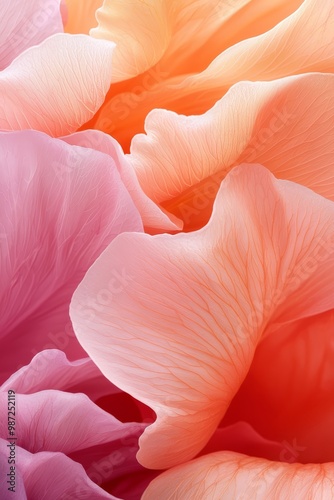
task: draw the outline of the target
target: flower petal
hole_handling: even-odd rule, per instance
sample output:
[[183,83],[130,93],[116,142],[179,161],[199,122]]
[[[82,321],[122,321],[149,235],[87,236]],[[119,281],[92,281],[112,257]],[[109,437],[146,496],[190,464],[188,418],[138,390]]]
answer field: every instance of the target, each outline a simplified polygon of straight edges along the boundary
[[[251,37],[227,48],[204,70],[194,70],[188,75],[183,72],[174,75],[170,73],[170,65],[165,65],[164,60],[149,71],[153,73],[146,75],[139,81],[130,81],[126,88],[112,86],[105,103],[94,122],[94,127],[112,133],[127,151],[133,135],[142,132],[145,118],[151,110],[158,108],[168,109],[181,114],[201,114],[209,109],[235,84],[241,81],[266,81],[309,72],[323,72],[334,73],[334,8],[332,0],[325,0],[320,11],[317,0],[305,0],[297,11],[269,31],[255,37],[253,32]],[[255,1],[248,5],[256,10],[262,8]],[[248,25],[248,13],[245,7],[242,11]],[[240,22],[237,14],[231,29]],[[265,2],[274,8],[273,3]],[[224,33],[225,24],[220,32]],[[210,40],[210,45],[217,42]],[[193,56],[197,61],[197,53]]]
[[[213,61],[206,70],[185,80],[180,87],[179,98],[182,94],[182,89],[186,92],[190,88],[192,93],[209,91],[211,100],[215,91],[221,97],[223,88],[227,89],[236,82],[244,80],[272,80],[286,76],[312,72],[334,72],[334,38],[333,34],[334,26],[334,6],[332,0],[325,0],[322,5],[323,9],[319,10],[317,0],[305,0],[297,10],[271,30],[256,37],[245,40],[226,50]],[[188,95],[189,102],[194,98]],[[204,101],[207,97],[203,95]]]
[[101,7],[103,0],[65,0],[68,8],[68,18],[65,27],[65,32],[73,34],[88,34],[90,30],[97,26],[97,21],[95,15],[97,9]]
[[31,361],[29,365],[23,367],[9,378],[1,387],[1,391],[11,390],[23,394],[29,394],[50,389],[66,390],[68,392],[81,392],[87,395],[94,401],[103,396],[118,393],[121,391],[108,381],[101,373],[93,362],[88,358],[84,358],[72,362],[68,361],[64,352],[54,349],[39,352]]
[[[61,453],[57,453],[41,452],[32,454],[18,446],[16,449],[17,457],[16,472],[17,488],[14,495],[21,500],[34,498],[43,499],[47,497],[50,500],[86,498],[97,500],[104,499],[117,500],[91,481],[82,466]],[[8,454],[7,442],[0,438],[0,460]],[[5,492],[1,498],[8,499],[13,497],[8,497],[8,491],[0,489],[0,493]],[[0,487],[3,488],[3,481]]]
[[127,0],[118,1],[110,0],[104,0],[102,7],[96,13],[98,26],[89,33],[95,37],[114,41],[117,45],[114,62],[113,83],[134,77],[153,67],[166,53],[166,58],[170,61],[177,59],[178,64],[191,56],[228,18],[251,0],[236,0],[233,5],[221,4],[220,0],[199,1],[185,0],[158,0],[153,3]]
[[292,498],[298,500],[310,499],[315,500],[321,500],[333,497],[334,472],[332,463],[303,465],[297,464],[284,464],[246,456],[230,452],[218,452],[197,459],[191,462],[174,468],[162,474],[151,483],[143,495],[141,500],[190,500],[194,499],[209,500],[228,500],[232,499],[244,500],[254,498],[258,500],[266,500],[270,498]]
[[50,36],[55,34],[63,32],[63,27],[60,6],[60,0],[49,0],[42,2],[39,0],[31,0],[27,2],[20,0],[13,0],[9,2],[5,0],[0,0],[1,23],[0,44],[0,71],[7,67],[21,52],[34,45],[37,45]]
[[[77,342],[67,314],[71,295],[89,267],[112,240],[122,231],[142,230],[141,218],[119,176],[111,157],[97,151],[68,145],[64,142],[33,131],[0,134],[0,157],[7,163],[0,171],[0,190],[3,194],[1,201],[0,231],[1,295],[0,318],[3,360],[1,367],[5,379],[20,365],[27,363],[40,350],[58,348],[69,354],[72,359],[83,357],[84,353]],[[115,274],[113,283],[117,290],[125,276]],[[16,346],[15,357],[11,354],[14,341]]]
[[[195,456],[209,440],[248,371],[257,345],[275,312],[279,311],[278,321],[283,323],[285,314],[290,321],[289,311],[290,297],[298,298],[298,290],[308,300],[297,307],[296,316],[305,316],[326,310],[334,296],[334,284],[330,278],[333,265],[334,204],[305,188],[286,181],[277,181],[265,168],[258,166],[241,167],[231,172],[221,186],[209,224],[200,231],[186,234],[152,236],[140,234],[120,235],[93,265],[74,294],[71,305],[71,317],[78,340],[104,374],[114,383],[153,409],[157,415],[157,421],[147,429],[141,438],[140,463],[149,468],[166,468],[185,461]],[[93,306],[116,269],[125,271],[131,279],[109,302],[100,307]],[[319,258],[319,265],[305,273],[305,264],[311,256],[317,255],[324,245],[328,245],[326,258]],[[316,279],[322,285],[315,288]]]
[[63,135],[73,132],[94,115],[103,102],[110,85],[112,69],[111,62],[114,45],[110,42],[93,39],[87,36],[81,35],[56,34],[46,40],[37,47],[32,47],[15,59],[10,66],[0,74],[0,129],[5,130],[11,130],[34,129],[46,132],[50,135],[55,136]]
[[334,309],[325,313],[285,325],[273,334],[267,336],[258,347],[248,375],[233,401],[224,419],[228,423],[242,418],[255,426],[257,430],[269,438],[286,442],[285,456],[292,462],[311,463],[329,462],[334,460],[334,439],[332,429],[332,424],[334,417],[334,375],[333,371],[334,355],[333,331],[334,325]]
[[133,140],[128,158],[135,170],[142,188],[151,199],[184,221],[187,228],[195,229],[204,225],[210,217],[213,201],[222,179],[235,164],[257,162],[264,165],[278,177],[300,183],[329,198],[334,200],[334,171],[331,159],[334,154],[334,130],[331,123],[334,118],[334,75],[309,74],[270,82],[243,82],[236,85],[211,109],[202,116],[181,116],[169,111],[157,110],[150,113],[146,121],[147,135],[138,135]]
[[61,139],[70,144],[93,149],[102,152],[111,156],[121,177],[121,178],[141,216],[145,227],[145,232],[154,233],[158,230],[174,231],[182,228],[182,222],[176,218],[171,214],[167,214],[163,211],[144,193],[132,168],[117,141],[110,136],[96,130],[86,130],[88,131],[77,132]]
[[[59,391],[49,390],[27,395],[16,393],[16,406],[20,408],[16,416],[17,439],[15,444],[33,453],[44,451],[57,451],[69,454],[80,450],[82,456],[85,450],[97,445],[109,443],[109,453],[113,447],[113,442],[132,436],[144,429],[145,424],[131,423],[122,423],[96,405],[84,394],[75,394]],[[3,418],[0,424],[0,436],[5,439],[8,433],[7,428],[7,423]],[[0,397],[2,408],[7,403],[7,393],[1,390]]]

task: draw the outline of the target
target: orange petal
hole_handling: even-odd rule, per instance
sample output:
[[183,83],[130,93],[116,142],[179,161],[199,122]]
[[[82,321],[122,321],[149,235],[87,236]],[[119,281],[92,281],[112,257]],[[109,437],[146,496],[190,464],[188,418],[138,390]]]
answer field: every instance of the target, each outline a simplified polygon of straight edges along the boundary
[[65,135],[74,131],[91,117],[101,105],[110,86],[112,68],[111,62],[114,45],[110,42],[95,40],[87,36],[79,35],[55,34],[36,47],[31,47],[14,60],[11,65],[0,74],[0,129],[5,130],[11,130],[34,129],[45,132],[53,136]]
[[331,124],[334,118],[334,74],[309,74],[268,82],[243,82],[236,85],[211,109],[201,116],[183,116],[164,110],[155,110],[148,115],[146,122],[147,135],[141,134],[133,139],[129,159],[137,174],[140,183],[147,195],[157,203],[163,203],[164,208],[183,220],[189,228],[197,228],[206,223],[210,215],[214,198],[218,190],[221,180],[235,164],[259,162],[269,169],[278,177],[300,183],[329,198],[334,200],[334,169],[331,159],[334,155],[334,130]]
[[199,0],[195,2],[191,0],[157,0],[153,2],[125,0],[104,0],[103,5],[97,12],[98,27],[92,30],[90,34],[95,37],[115,41],[117,45],[114,64],[113,82],[121,81],[135,76],[148,70],[166,55],[166,65],[178,65],[191,57],[196,50],[214,33],[222,26],[224,22],[250,0],[236,0],[232,3],[223,3],[219,0]]
[[332,0],[323,0],[321,11],[317,0],[305,0],[296,11],[272,29],[258,36],[244,40],[227,49],[216,58],[202,73],[193,75],[181,83],[177,92],[178,98],[187,96],[188,103],[194,102],[194,93],[202,93],[198,98],[197,107],[207,105],[208,101],[213,104],[214,95],[221,96],[232,85],[239,81],[246,80],[271,80],[293,75],[309,72],[334,72],[334,5]]
[[191,500],[195,499],[208,500],[229,500],[233,499],[244,500],[252,499],[263,500],[273,499],[316,500],[329,499],[333,497],[334,468],[332,463],[306,465],[275,462],[254,458],[231,452],[217,452],[197,459],[169,470],[152,481],[142,496],[142,500]]
[[91,29],[97,26],[97,21],[95,16],[96,10],[102,6],[103,0],[66,0],[68,15],[67,21],[65,25],[65,32],[73,34],[88,34]]
[[[207,443],[249,370],[256,346],[275,311],[279,308],[281,321],[289,307],[290,296],[301,286],[308,297],[304,310],[299,306],[298,315],[320,312],[327,307],[329,298],[333,304],[334,288],[331,272],[333,267],[334,204],[299,185],[285,181],[278,181],[262,166],[237,167],[222,183],[209,224],[198,232],[167,235],[124,234],[117,237],[87,273],[72,298],[71,317],[78,340],[107,378],[155,411],[158,419],[143,434],[138,458],[144,466],[155,469],[170,467],[194,457]],[[328,240],[333,251],[307,274],[299,274],[303,266]],[[314,287],[314,279],[318,276],[322,287]]]
[[273,334],[266,337],[258,347],[249,373],[226,414],[225,421],[232,422],[242,419],[252,423],[260,433],[267,437],[287,444],[286,459],[306,463],[328,462],[334,460],[334,440],[332,424],[334,420],[334,343],[333,339],[334,317],[334,310],[285,325]]

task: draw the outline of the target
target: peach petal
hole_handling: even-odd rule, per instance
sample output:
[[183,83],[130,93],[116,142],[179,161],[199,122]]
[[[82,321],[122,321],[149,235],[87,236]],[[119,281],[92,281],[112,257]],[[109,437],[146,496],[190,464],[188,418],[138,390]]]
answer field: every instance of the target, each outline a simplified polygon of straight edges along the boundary
[[203,72],[190,76],[181,83],[178,90],[178,98],[187,96],[188,103],[193,102],[193,94],[202,93],[202,99],[199,95],[197,106],[204,104],[213,98],[214,93],[221,96],[227,89],[238,81],[247,80],[271,80],[293,75],[311,72],[334,72],[334,6],[332,0],[324,0],[320,11],[317,0],[305,0],[298,9],[272,29],[258,36],[244,40],[227,49],[214,60]]
[[[334,284],[330,278],[334,264],[332,251],[306,274],[299,273],[307,259],[316,254],[323,241],[333,240],[334,224],[334,203],[293,182],[275,180],[267,170],[259,166],[241,167],[233,170],[222,184],[214,206],[213,216],[207,226],[198,232],[169,235],[124,234],[117,237],[90,269],[74,294],[70,314],[78,340],[108,379],[153,409],[157,415],[157,421],[146,430],[140,440],[139,460],[144,466],[155,469],[170,467],[194,457],[209,440],[246,375],[251,364],[255,348],[276,310],[280,310],[280,322],[289,309],[291,296],[299,287],[308,299],[303,311],[302,303],[297,312],[298,316],[318,313],[326,309],[329,299],[333,304]],[[112,299],[99,308],[94,306],[115,269],[129,277]],[[314,287],[315,277],[320,277],[322,286]]]
[[97,21],[95,15],[96,11],[102,6],[103,0],[66,0],[68,15],[67,21],[65,25],[65,32],[73,34],[89,34],[89,31],[97,25]]
[[11,65],[0,74],[0,129],[5,130],[11,130],[34,129],[45,132],[52,136],[64,135],[73,132],[94,115],[103,102],[110,85],[112,70],[111,62],[114,46],[111,42],[96,40],[84,35],[71,35],[60,33],[47,39],[37,47],[31,47],[13,61]]
[[97,12],[98,27],[89,32],[93,37],[116,41],[116,45],[113,76],[113,82],[126,80],[146,71],[156,64],[166,53],[167,65],[173,60],[172,64],[178,64],[188,58],[216,31],[225,23],[223,22],[251,0],[236,0],[232,6],[217,0],[201,1],[183,0],[158,0],[154,2],[146,2],[126,0],[104,0],[102,7]]
[[334,171],[331,159],[334,154],[334,131],[331,123],[334,117],[334,74],[309,74],[268,82],[243,82],[236,85],[211,109],[201,116],[183,116],[164,110],[151,111],[146,120],[146,135],[141,134],[134,137],[128,159],[135,170],[141,185],[148,196],[185,222],[186,226],[202,226],[209,218],[214,198],[222,179],[235,164],[257,162],[267,167],[279,178],[285,178],[304,185],[324,196],[334,200]]
[[321,500],[333,498],[334,489],[334,468],[332,463],[303,465],[274,462],[230,452],[217,452],[197,459],[169,470],[152,481],[143,495],[141,500],[191,500],[195,499],[208,500],[229,500],[233,499],[244,500],[252,499],[263,500],[278,498],[301,500]]
[[0,71],[7,67],[21,52],[32,46],[40,43],[49,36],[63,32],[63,28],[60,7],[60,0],[48,0],[41,2],[41,0],[32,0],[28,1],[16,0],[6,1],[8,0],[0,0],[1,23],[0,44]]

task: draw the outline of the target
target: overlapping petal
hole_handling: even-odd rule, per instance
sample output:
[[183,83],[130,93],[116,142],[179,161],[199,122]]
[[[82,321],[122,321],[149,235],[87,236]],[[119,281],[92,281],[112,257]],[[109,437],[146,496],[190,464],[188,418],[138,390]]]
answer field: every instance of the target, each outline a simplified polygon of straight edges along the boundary
[[[332,0],[325,0],[320,11],[317,0],[305,0],[297,10],[266,32],[267,27],[264,22],[263,31],[256,24],[256,13],[261,23],[264,2],[251,2],[241,10],[241,19],[246,24],[255,25],[254,30],[249,33],[249,37],[242,41],[232,38],[239,21],[238,13],[230,19],[234,21],[227,41],[213,38],[207,42],[209,47],[222,45],[222,49],[217,49],[217,56],[212,62],[212,48],[206,64],[202,68],[194,67],[179,74],[171,73],[172,63],[165,64],[163,60],[140,79],[129,80],[128,86],[112,86],[104,105],[94,121],[90,125],[112,134],[128,152],[131,140],[135,133],[142,132],[145,118],[152,109],[162,108],[189,115],[203,113],[212,107],[232,86],[240,81],[271,80],[308,72],[333,72],[334,68],[333,48],[334,44],[333,30],[334,22],[334,13]],[[286,2],[270,3],[267,8],[275,12],[273,19],[283,9],[298,7]],[[196,61],[202,58],[195,53],[191,59]],[[224,38],[225,30],[216,31]],[[254,24],[251,16],[255,15]],[[206,45],[202,50],[206,52]]]
[[[157,421],[146,430],[141,438],[140,463],[151,468],[166,468],[185,461],[195,456],[209,440],[246,375],[251,364],[255,348],[264,333],[279,324],[325,311],[333,307],[334,286],[330,277],[333,266],[334,207],[332,203],[301,186],[287,181],[278,181],[261,166],[241,166],[230,173],[221,186],[210,223],[198,232],[174,235],[120,235],[91,268],[75,293],[71,305],[71,318],[79,341],[104,374],[115,384],[152,408],[157,414]],[[115,269],[122,270],[132,277],[119,293],[99,307],[93,305],[102,296]],[[307,267],[310,258],[315,258],[318,265]]]
[[173,59],[180,59],[184,60],[191,57],[196,50],[207,41],[210,36],[221,27],[224,21],[250,1],[248,0],[236,0],[233,4],[223,3],[219,0],[199,1],[186,0],[178,1],[158,0],[154,2],[134,2],[130,0],[116,1],[104,0],[102,7],[96,12],[98,26],[90,32],[93,37],[115,41],[117,45],[114,64],[113,83],[134,77],[148,70],[157,63],[165,56],[165,64],[174,63]]
[[71,35],[59,33],[49,38],[36,47],[31,47],[15,59],[10,66],[3,70],[0,75],[0,129],[5,130],[12,130],[33,129],[45,132],[53,136],[58,136],[68,134],[76,130],[94,115],[103,102],[110,85],[112,70],[112,57],[114,46],[111,42],[96,40],[84,35]]
[[0,45],[0,71],[4,69],[22,52],[33,45],[37,45],[50,36],[63,31],[63,27],[60,6],[61,0],[48,0],[44,1],[38,0],[30,0],[28,3],[21,0],[13,0],[9,2],[5,0],[0,1],[1,22]]
[[188,229],[202,227],[207,221],[211,213],[213,201],[221,181],[233,166],[242,163],[259,162],[269,169],[279,178],[288,179],[306,186],[329,199],[334,199],[334,171],[332,159],[334,152],[334,133],[331,123],[334,118],[334,76],[330,74],[309,74],[268,82],[243,82],[236,85],[210,110],[199,116],[183,116],[164,110],[154,110],[148,116],[146,122],[146,135],[137,135],[133,140],[128,158],[136,172],[140,183],[147,195],[183,220]]
[[[97,445],[109,443],[111,452],[112,442],[135,434],[141,428],[145,428],[144,424],[121,423],[111,415],[98,407],[84,394],[75,394],[53,390],[48,390],[26,395],[16,393],[16,406],[21,409],[17,413],[15,418],[17,433],[16,444],[21,447],[33,453],[41,451],[57,451],[68,454],[81,450],[82,454],[84,450]],[[8,438],[7,421],[3,418],[0,425],[0,434],[3,439]],[[3,408],[7,405],[7,392],[1,390],[0,399]]]
[[[54,453],[45,452],[31,453],[23,449],[18,446],[15,451],[20,458],[19,464],[16,465],[15,481],[17,485],[14,493],[8,491],[6,484],[2,480],[0,488],[1,497],[5,499],[12,498],[8,495],[17,496],[23,500],[33,498],[47,498],[51,500],[82,498],[90,498],[96,500],[104,499],[117,500],[116,498],[111,496],[92,481],[90,479],[81,465],[60,452]],[[7,473],[8,467],[7,459],[8,457],[8,442],[0,438],[0,465],[3,472]]]
[[[89,267],[112,240],[122,231],[142,230],[141,219],[110,157],[100,152],[69,145],[64,142],[33,131],[2,133],[0,137],[0,155],[2,163],[0,174],[1,209],[0,214],[1,315],[2,359],[1,369],[5,378],[18,367],[26,363],[39,351],[44,349],[61,348],[73,358],[81,358],[84,354],[76,340],[69,320],[68,309],[71,295]],[[113,283],[116,291],[126,276],[115,273]],[[13,354],[13,343],[15,343],[15,358]]]
[[151,483],[142,497],[142,500],[177,500],[181,498],[185,500],[199,499],[204,500],[228,500],[235,498],[242,500],[253,498],[260,500],[266,500],[270,498],[293,498],[297,500],[320,500],[332,498],[334,491],[334,468],[332,463],[303,465],[278,463],[229,452],[218,452],[197,459],[187,464],[181,465],[162,474]]
[[[108,395],[121,392],[120,390],[108,381],[101,373],[94,363],[88,357],[71,362],[66,357],[65,352],[55,349],[50,349],[37,353],[29,364],[23,367],[13,374],[1,387],[2,391],[11,390],[23,394],[30,394],[41,391],[50,390],[60,390],[74,393],[79,392],[86,394],[91,400],[95,401],[99,398]],[[67,338],[64,334],[63,341]]]
[[72,134],[61,139],[70,144],[93,149],[109,155],[114,163],[126,188],[131,196],[133,201],[141,216],[146,232],[152,233],[157,232],[178,230],[182,228],[182,222],[174,217],[172,214],[167,214],[150,199],[144,192],[139,183],[135,173],[124,154],[121,147],[116,140],[109,136],[96,130],[89,130]]

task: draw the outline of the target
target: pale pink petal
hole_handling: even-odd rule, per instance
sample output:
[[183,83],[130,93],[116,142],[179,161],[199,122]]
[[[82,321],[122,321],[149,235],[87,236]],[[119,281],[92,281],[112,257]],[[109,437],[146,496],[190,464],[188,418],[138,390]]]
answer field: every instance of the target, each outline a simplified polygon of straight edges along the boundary
[[[19,367],[30,361],[34,354],[42,350],[58,348],[69,354],[71,358],[81,358],[84,354],[75,337],[68,315],[68,309],[71,295],[89,267],[113,239],[122,231],[140,231],[142,227],[141,219],[110,157],[97,151],[68,145],[63,141],[51,138],[38,132],[0,133],[0,157],[6,160],[5,168],[0,169],[0,190],[3,194],[0,203],[0,261],[1,265],[0,306],[0,328],[2,339],[2,357],[1,370],[5,379]],[[119,290],[127,276],[120,270],[110,282],[109,296]],[[13,341],[16,347],[14,357],[12,349]]]
[[102,6],[104,0],[66,0],[68,11],[68,17],[67,21],[65,25],[65,32],[73,34],[88,34],[91,29],[97,26],[97,21],[95,16],[96,10]]
[[97,150],[109,155],[114,163],[120,175],[122,180],[141,216],[146,232],[153,233],[162,230],[168,231],[177,230],[182,228],[182,223],[171,214],[167,214],[162,210],[144,193],[132,168],[125,156],[121,147],[114,138],[97,130],[88,130],[86,131],[78,132],[62,138],[67,143]]
[[300,183],[329,198],[334,200],[334,171],[332,159],[334,155],[334,130],[331,124],[334,118],[334,75],[309,74],[270,82],[243,82],[236,85],[210,110],[199,116],[183,116],[164,110],[153,110],[146,119],[146,135],[138,135],[133,140],[128,158],[136,172],[140,183],[146,194],[185,222],[186,227],[196,229],[206,223],[211,213],[213,201],[221,181],[233,166],[242,163],[260,162],[278,177]]
[[[89,478],[81,464],[77,463],[61,453],[42,452],[33,454],[17,446],[16,451],[17,460],[16,465],[16,474],[17,488],[14,494],[5,490],[3,481],[1,483],[0,492],[4,493],[0,498],[7,500],[14,498],[22,499],[57,500],[83,499],[100,500],[106,499],[113,500],[117,500],[117,498],[110,495],[97,485]],[[7,442],[0,438],[0,463],[3,463],[2,458],[8,454]],[[8,470],[8,463],[5,468]]]
[[37,47],[31,47],[14,60],[0,75],[0,128],[4,130],[20,130],[29,128],[43,131],[53,136],[65,135],[74,131],[93,116],[103,102],[110,85],[112,70],[111,60],[114,48],[114,44],[82,35],[70,35],[61,33],[48,38]]
[[303,465],[274,462],[230,452],[217,452],[197,459],[191,462],[174,468],[162,474],[151,483],[142,497],[142,500],[191,500],[195,499],[208,500],[229,500],[233,499],[244,500],[252,499],[261,500],[276,499],[313,500],[322,500],[332,498],[334,493],[334,469],[332,463]]
[[334,326],[334,310],[322,314],[285,325],[273,334],[267,336],[258,347],[250,370],[243,384],[231,405],[224,420],[232,422],[241,418],[249,422],[269,438],[285,442],[286,448],[285,456],[291,461],[320,463],[334,460],[334,439],[332,425],[334,417],[334,374],[333,370],[334,354],[333,330]]
[[31,361],[29,365],[23,367],[15,373],[1,386],[1,390],[5,391],[10,389],[22,394],[29,394],[44,390],[52,389],[65,390],[68,392],[81,392],[86,394],[94,401],[104,396],[118,393],[121,391],[108,381],[101,373],[94,363],[88,358],[84,358],[72,362],[68,361],[64,352],[54,349],[39,352]]
[[[206,444],[214,432],[250,367],[256,346],[275,311],[280,308],[280,323],[289,310],[290,296],[297,296],[296,289],[300,288],[308,303],[299,305],[295,315],[304,316],[325,310],[329,302],[334,302],[334,286],[330,270],[334,267],[333,251],[300,279],[300,271],[311,256],[316,255],[323,242],[332,241],[334,232],[334,204],[303,187],[287,181],[277,181],[265,168],[258,166],[241,167],[231,172],[221,186],[209,224],[200,231],[186,234],[152,236],[141,234],[120,235],[93,265],[74,294],[71,306],[71,318],[79,341],[104,374],[115,384],[153,409],[157,415],[157,421],[147,429],[141,438],[140,462],[148,468],[166,468],[194,457]],[[96,301],[117,268],[129,274],[129,281],[110,302],[96,308]],[[322,286],[314,287],[317,277]]]
[[12,0],[9,2],[6,0],[0,0],[1,23],[0,44],[0,71],[7,67],[18,55],[26,49],[34,45],[37,45],[45,39],[53,34],[63,32],[63,28],[60,7],[60,0],[49,0],[42,2],[39,0],[32,0],[28,1],[20,0]]

